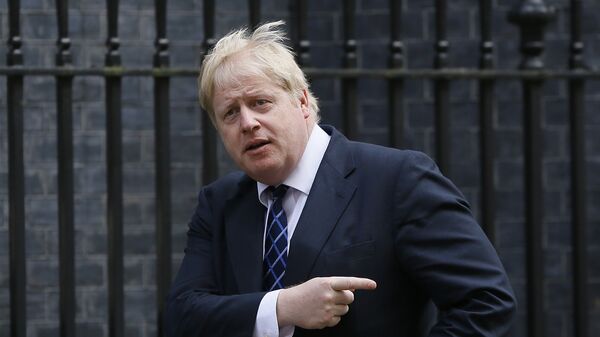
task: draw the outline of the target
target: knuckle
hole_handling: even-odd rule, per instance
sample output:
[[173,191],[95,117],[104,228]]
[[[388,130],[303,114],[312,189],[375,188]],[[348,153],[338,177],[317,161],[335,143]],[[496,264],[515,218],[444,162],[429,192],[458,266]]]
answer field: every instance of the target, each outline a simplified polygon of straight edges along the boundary
[[332,327],[336,325],[340,322],[341,318],[336,316],[332,318],[329,322],[328,327]]
[[323,302],[328,303],[332,302],[334,299],[334,294],[331,292],[325,292],[324,294],[323,292],[322,298]]
[[354,298],[354,293],[350,291],[347,291],[346,293],[346,297],[348,301],[348,303],[352,303],[353,302],[355,297]]

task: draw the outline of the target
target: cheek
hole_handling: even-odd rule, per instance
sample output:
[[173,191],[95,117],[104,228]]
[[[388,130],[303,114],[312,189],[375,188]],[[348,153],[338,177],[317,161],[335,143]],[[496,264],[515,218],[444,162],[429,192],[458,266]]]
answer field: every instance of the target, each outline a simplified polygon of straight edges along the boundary
[[220,129],[219,134],[226,149],[232,156],[234,154],[238,151],[234,151],[241,145],[239,145],[239,141],[233,132],[229,132],[229,130],[227,130]]

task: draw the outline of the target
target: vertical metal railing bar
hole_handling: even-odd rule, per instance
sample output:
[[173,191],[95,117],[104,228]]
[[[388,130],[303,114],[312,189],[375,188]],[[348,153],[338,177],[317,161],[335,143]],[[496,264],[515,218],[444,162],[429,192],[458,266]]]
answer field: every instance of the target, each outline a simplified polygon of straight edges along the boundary
[[259,25],[261,18],[261,1],[259,0],[248,0],[249,19],[249,23],[251,28],[254,29]]
[[[494,171],[495,144],[493,126],[493,116],[495,104],[494,93],[494,80],[481,80],[479,83],[479,104],[480,126],[480,149],[481,171],[481,221],[483,229],[491,242],[495,242],[495,200]],[[480,0],[479,5],[480,27],[481,33],[480,62],[479,60],[480,69],[493,69],[495,64],[494,55],[494,44],[492,38],[492,0]]]
[[[123,284],[124,279],[123,250],[123,209],[122,144],[122,126],[121,119],[122,107],[121,103],[122,89],[122,81],[120,76],[105,77],[105,88],[106,92],[105,103],[106,113],[107,203],[108,249],[108,331],[110,337],[124,337],[124,304],[123,299],[124,295]],[[107,50],[104,64],[108,67],[116,67],[121,66],[120,43],[118,36],[118,22],[119,0],[107,0],[107,17],[108,27]]]
[[[573,307],[574,337],[588,337],[587,281],[587,266],[586,231],[587,218],[586,213],[586,197],[585,140],[584,117],[585,113],[584,104],[584,80],[580,79],[569,80],[570,126],[571,168],[571,205],[572,209],[573,285]],[[582,17],[582,0],[571,0],[570,22],[571,30],[571,43],[569,63],[570,69],[584,71],[586,67],[583,56],[584,46],[582,39],[581,21]]]
[[[157,225],[156,231],[157,259],[157,332],[158,337],[165,335],[163,320],[164,307],[171,280],[171,219],[170,146],[169,99],[170,77],[154,77],[154,102],[155,136],[156,215]],[[154,68],[168,68],[170,63],[168,50],[169,42],[167,38],[167,0],[155,0],[156,36],[154,62]]]
[[[8,154],[9,196],[9,239],[10,311],[10,337],[26,337],[26,269],[25,246],[25,191],[23,136],[24,129],[23,122],[23,76],[19,75],[7,76]],[[20,35],[20,0],[9,0],[9,51],[7,55],[7,65],[13,67],[19,67],[23,66],[22,43]]]
[[[219,173],[217,149],[217,136],[215,128],[213,126],[208,112],[203,110],[202,115],[203,165],[203,184],[207,184],[217,179]],[[204,8],[203,12],[204,16],[204,36],[203,51],[201,57],[201,63],[204,57],[214,46],[216,42],[215,35],[215,0],[204,0],[203,4]]]
[[[404,110],[403,87],[403,80],[398,78],[389,80],[389,129],[389,144],[394,147],[398,148],[402,146],[403,142],[404,124]],[[402,11],[403,1],[394,0],[390,0],[389,4],[390,10],[390,29],[391,35],[389,67],[393,69],[400,69],[404,68],[404,45],[402,39]]]
[[[542,240],[543,208],[542,159],[542,151],[543,147],[541,126],[542,88],[543,82],[539,80],[523,80],[523,112],[524,116],[523,131],[525,174],[524,179],[526,183],[525,190],[526,252],[528,333],[529,337],[545,337],[544,292],[544,264]],[[520,68],[524,70],[539,70],[544,68],[544,63],[542,57],[544,46],[544,32],[545,26],[554,16],[554,11],[541,0],[524,0],[509,12],[509,20],[521,27],[521,46],[522,60]]]
[[[446,79],[437,79],[434,83],[435,124],[436,160],[441,171],[446,175],[450,174],[451,143],[450,134],[451,126],[449,112],[449,81]],[[435,29],[436,33],[435,52],[435,58],[434,65],[435,69],[442,69],[447,67],[448,63],[448,55],[449,43],[447,40],[447,5],[446,0],[436,0],[435,5]]]
[[[72,93],[73,76],[57,76],[57,132],[58,154],[58,207],[59,229],[59,254],[60,310],[60,335],[64,337],[75,337],[75,294],[74,241],[74,196],[73,141],[72,108]],[[68,0],[58,0],[56,4],[58,28],[58,35],[56,61],[57,67],[72,67],[72,58],[70,48],[71,42],[68,36]]]
[[310,42],[307,37],[307,21],[308,15],[307,0],[295,0],[295,7],[291,14],[295,16],[296,22],[295,21],[296,35],[295,42],[296,60],[300,67],[310,67]]
[[[355,140],[358,135],[358,127],[357,86],[357,82],[356,78],[344,78],[342,81],[342,97],[343,101],[342,105],[343,123],[344,130],[348,138]],[[357,68],[357,54],[356,56],[357,44],[355,38],[355,16],[356,0],[346,0],[344,3],[343,28],[344,42],[344,68]]]

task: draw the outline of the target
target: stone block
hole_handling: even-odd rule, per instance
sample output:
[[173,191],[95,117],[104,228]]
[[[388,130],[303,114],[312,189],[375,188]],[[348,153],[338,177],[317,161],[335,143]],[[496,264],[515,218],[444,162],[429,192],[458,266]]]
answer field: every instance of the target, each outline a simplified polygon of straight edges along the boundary
[[[8,256],[9,254],[9,233],[7,229],[0,229],[0,258],[4,259],[3,258]],[[2,272],[8,273],[8,269],[4,270],[5,269],[1,269]]]
[[76,77],[73,82],[73,98],[74,102],[104,102],[104,97],[105,91],[104,84],[105,82],[103,78],[97,77]]
[[327,41],[327,42],[315,43],[311,45],[309,52],[310,58],[310,67],[332,67],[339,68],[343,67],[343,51],[340,47],[341,44],[336,42]]
[[[600,247],[597,246],[593,247],[590,245],[588,245],[587,253],[588,255],[588,262],[587,266],[589,273],[589,280],[600,280],[600,259],[596,258],[600,255]],[[596,228],[600,227],[600,226],[596,225]]]
[[498,190],[496,194],[497,205],[496,212],[498,219],[515,221],[516,220],[521,220],[525,215],[524,211],[525,207],[524,202],[524,196],[522,191],[514,190]]
[[[571,254],[568,252],[566,247],[562,247],[559,249],[544,249],[544,274],[546,279],[547,287],[554,290],[548,292],[549,308],[561,310],[570,309],[565,302],[571,296],[570,292],[560,291],[555,290],[565,290],[561,288],[567,287],[571,288],[571,285],[569,281],[571,276]],[[567,298],[565,299],[559,299],[558,297]],[[556,294],[562,294],[559,296]]]
[[75,327],[76,335],[81,336],[97,337],[101,337],[106,336],[107,331],[106,330],[106,324],[98,322],[77,322]]
[[195,77],[186,77],[172,80],[170,88],[170,99],[174,102],[181,102],[198,103],[198,94],[197,81]]
[[495,151],[497,158],[501,159],[512,160],[517,160],[522,159],[523,152],[522,135],[521,130],[500,130],[496,132],[496,136],[502,141],[495,143]]
[[106,193],[106,169],[104,165],[85,165],[87,166],[76,167],[74,170],[74,190],[76,194],[95,194]]
[[586,208],[587,206],[587,217],[591,220],[596,220],[596,221],[600,219],[600,208],[597,206],[600,205],[600,190],[592,190],[587,193],[587,200],[586,198],[587,203]]
[[383,0],[360,0],[358,3],[357,7],[359,8],[359,11],[374,11],[379,10],[377,11],[389,10],[389,1]]
[[[506,251],[519,249],[525,246],[525,235],[524,220],[496,220],[496,228],[495,247],[500,251]],[[512,262],[517,263],[517,260]]]
[[143,259],[136,257],[127,257],[124,261],[124,287],[135,289],[143,287],[143,280],[144,276],[143,269]]
[[77,134],[74,137],[74,161],[79,163],[94,164],[101,167],[105,162],[105,152],[106,154],[105,146],[106,140],[104,135]]
[[201,185],[200,178],[197,173],[197,169],[192,167],[181,167],[179,168],[172,168],[171,172],[172,178],[172,189],[177,191],[182,194],[187,195],[194,195],[198,189]]
[[26,226],[29,226],[33,228],[51,228],[57,225],[58,221],[58,207],[57,202],[54,198],[42,197],[35,198],[31,197],[25,199],[25,208],[27,211],[25,215],[26,221]]
[[76,262],[76,285],[83,287],[101,287],[106,286],[106,263],[104,259],[95,259],[90,258],[80,257]]
[[45,257],[48,252],[47,248],[46,231],[42,230],[31,229],[26,231],[25,237],[26,253],[26,257],[34,257],[41,258]]
[[544,321],[545,325],[545,332],[546,336],[551,337],[565,337],[570,336],[566,332],[566,321],[565,323],[566,318],[564,313],[558,312],[553,312],[551,313],[547,313],[546,320]]
[[[156,260],[153,256],[152,258],[145,259],[143,262],[143,277],[144,287],[146,288],[150,288],[155,286],[156,284],[157,271]],[[167,272],[169,271],[165,271],[163,272]]]
[[361,129],[365,131],[376,132],[385,132],[387,135],[387,130],[390,126],[388,124],[388,120],[389,110],[387,104],[384,104],[372,102],[373,103],[366,103],[360,104],[359,124]]
[[433,105],[430,103],[417,102],[413,103],[412,102],[407,104],[407,108],[406,111],[408,115],[408,123],[407,127],[412,128],[423,128],[432,126],[434,122]]
[[53,3],[49,0],[22,0],[20,6],[22,10],[42,10],[51,8],[52,4]]
[[[365,69],[379,69],[388,68],[390,65],[390,58],[389,43],[386,41],[375,43],[361,43],[357,51],[359,54],[359,67]],[[373,78],[360,78],[359,82],[368,80],[371,81],[386,81],[385,79]],[[378,96],[383,96],[384,92],[378,92]],[[359,94],[363,94],[363,92],[359,90]]]
[[511,249],[509,250],[501,250],[498,252],[501,260],[502,261],[510,280],[517,295],[518,302],[524,303],[524,295],[527,293],[523,291],[521,292],[518,291],[519,285],[518,281],[525,279],[526,272],[525,265],[525,252],[520,249]]
[[434,44],[432,40],[410,40],[405,42],[406,58],[407,62],[406,64],[407,68],[418,68],[423,69],[432,68],[434,60],[433,49]]
[[101,35],[101,12],[97,10],[95,11],[88,11],[90,10],[83,11],[71,10],[69,13],[69,32],[74,40],[80,39],[93,40],[99,40],[104,37]]
[[2,256],[0,260],[0,271],[2,272],[0,275],[0,289],[4,288],[8,288],[9,286],[10,281],[9,264],[8,258],[6,256]]
[[23,25],[22,30],[22,35],[23,39],[33,39],[48,40],[56,38],[56,15],[48,12],[34,12],[29,14],[22,14],[23,19],[21,21]]
[[378,103],[380,104],[387,101],[387,81],[380,79],[365,78],[361,79],[357,82],[357,88],[359,100],[359,104],[364,103]]
[[571,172],[570,169],[570,162],[561,160],[546,160],[543,165],[544,177],[544,185],[547,188],[564,190],[570,187]]
[[124,130],[152,130],[154,126],[154,120],[153,113],[152,109],[145,107],[134,107],[124,106],[122,112],[122,125]]
[[570,247],[571,243],[572,224],[568,221],[545,221],[545,241],[546,247],[553,250],[561,247],[563,248]]
[[[202,40],[196,40],[192,42],[183,42],[173,41],[169,49],[171,58],[170,57],[171,66],[176,67],[194,67],[200,70],[200,56],[203,50],[202,45]],[[172,82],[178,80],[177,78],[172,78]],[[196,84],[192,87],[196,88]]]
[[30,195],[41,195],[45,194],[44,173],[40,171],[26,170],[25,175],[25,194]]
[[585,141],[586,150],[586,154],[588,157],[600,155],[600,127],[588,127],[585,131],[585,135],[586,143]]
[[128,165],[123,167],[123,174],[124,190],[128,193],[140,193],[144,194],[150,193],[154,193],[154,168],[149,167],[145,165],[140,165],[132,166]]
[[133,232],[128,230],[124,235],[124,251],[126,255],[132,254],[133,255],[140,255],[153,254],[155,251],[155,234],[153,230],[140,230]]
[[137,323],[155,322],[156,295],[154,290],[134,290],[125,292],[125,303],[129,304],[125,308],[125,321],[132,323],[136,322]]
[[426,14],[419,10],[414,11],[408,10],[404,10],[401,25],[402,39],[405,41],[414,41],[429,38],[428,33],[427,27],[425,26],[426,18],[425,20]]
[[450,67],[473,68],[479,68],[479,51],[480,47],[479,45],[479,41],[467,40],[460,39],[459,35],[454,42],[454,40],[450,41],[448,65]]
[[356,29],[356,39],[360,40],[365,39],[380,41],[384,42],[390,40],[390,33],[389,14],[384,12],[359,12],[355,17],[355,21],[356,27],[369,27],[369,29]]
[[173,163],[198,162],[201,158],[203,152],[202,147],[202,139],[201,135],[197,134],[186,135],[184,134],[177,135],[173,135],[171,138],[171,159]]
[[[450,123],[452,129],[457,130],[474,130],[479,127],[479,111],[478,104],[476,103],[462,101],[458,102],[452,103],[449,110],[451,115]],[[469,89],[462,87],[467,90]]]
[[169,36],[175,36],[178,41],[188,41],[200,44],[204,39],[204,33],[203,20],[198,20],[198,13],[187,11],[171,11],[167,16],[167,25],[169,28]]
[[57,287],[59,284],[58,265],[58,261],[51,259],[29,259],[27,267],[27,285],[33,289],[37,289],[49,287]]
[[[94,318],[94,320],[103,320],[105,321],[108,317],[108,295],[106,289],[101,289],[97,290],[87,290],[81,293],[78,297],[78,305],[81,306],[79,310],[82,314],[82,318]],[[125,306],[126,308],[128,303],[125,299]]]
[[33,322],[29,324],[32,336],[42,337],[40,336],[49,337],[60,337],[60,332],[59,323],[58,321],[52,322],[40,321],[42,322]]

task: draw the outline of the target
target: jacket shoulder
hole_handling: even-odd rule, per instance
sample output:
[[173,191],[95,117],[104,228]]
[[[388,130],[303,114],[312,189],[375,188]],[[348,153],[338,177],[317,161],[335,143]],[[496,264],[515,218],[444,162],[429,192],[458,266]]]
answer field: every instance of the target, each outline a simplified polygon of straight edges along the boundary
[[256,182],[249,177],[244,173],[240,171],[235,171],[224,176],[202,187],[200,194],[203,194],[207,199],[216,200],[225,200],[230,199],[240,192],[256,186]]

